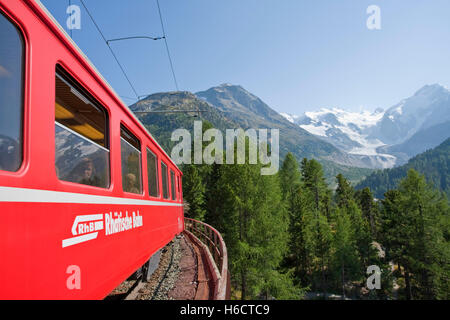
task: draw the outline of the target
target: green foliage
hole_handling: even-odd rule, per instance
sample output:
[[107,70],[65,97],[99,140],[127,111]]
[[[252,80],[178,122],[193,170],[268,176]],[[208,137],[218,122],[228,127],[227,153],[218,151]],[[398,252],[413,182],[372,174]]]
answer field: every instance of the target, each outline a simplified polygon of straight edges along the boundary
[[397,276],[405,278],[404,298],[409,299],[448,299],[450,293],[448,289],[450,257],[449,252],[449,242],[445,235],[448,231],[447,227],[450,219],[450,213],[447,199],[427,185],[424,177],[411,168],[406,178],[400,181],[399,189],[387,192],[386,197],[383,201],[382,222],[382,230],[388,255],[399,267]]
[[221,200],[216,209],[222,217],[221,223],[218,227],[222,232],[228,248],[231,259],[230,269],[235,285],[240,288],[242,299],[249,298],[256,298],[262,295],[267,297],[286,298],[299,298],[301,293],[299,289],[293,290],[292,280],[288,273],[281,272],[280,265],[287,251],[288,241],[288,215],[282,200],[278,175],[264,177],[260,173],[261,165],[242,164],[244,165],[223,165],[216,183],[221,191]]
[[335,192],[335,200],[337,204],[338,207],[342,208],[346,208],[349,206],[349,202],[353,199],[354,192],[353,189],[350,184],[345,178],[342,174],[339,173],[336,177],[337,183],[337,188]]
[[327,160],[320,160],[321,164],[323,165],[324,175],[326,177],[326,181],[330,188],[334,190],[336,187],[336,182],[335,178],[338,174],[342,174],[353,186],[359,183],[363,180],[368,176],[376,171],[375,169],[354,167],[352,166],[347,166],[340,164]]
[[[212,225],[222,233],[228,250],[229,258],[229,266],[235,290],[239,290],[243,299],[267,298],[288,299],[299,299],[303,294],[303,289],[293,284],[292,271],[282,268],[281,264],[288,252],[289,234],[289,218],[282,195],[278,175],[266,176],[261,175],[262,164],[249,165],[247,156],[246,164],[232,165],[187,165],[183,167],[184,176],[183,180],[185,199],[189,206],[189,214]],[[250,143],[247,138],[246,149],[248,150]]]
[[370,227],[371,235],[373,239],[377,239],[377,235],[379,227],[379,208],[377,204],[374,200],[373,194],[370,189],[367,187],[362,190],[356,191],[355,195],[355,199],[358,203],[362,211],[363,216],[369,223]]
[[360,269],[359,259],[354,228],[350,216],[345,208],[337,208],[335,215],[335,232],[333,240],[333,245],[334,251],[332,265],[332,269],[334,273],[334,278],[339,279],[342,286],[343,296],[345,296],[345,285],[347,281],[360,280],[361,268]]
[[197,167],[193,165],[189,165],[185,167],[183,181],[184,199],[188,204],[188,211],[184,213],[191,218],[198,220],[203,221],[206,213],[205,206],[205,196],[206,190],[201,176]]
[[300,183],[300,174],[298,162],[295,158],[292,153],[288,153],[286,156],[279,173],[280,178],[282,195],[285,199],[294,193],[297,188],[299,187]]
[[[187,201],[190,193],[204,197],[192,198],[191,202],[198,205],[205,221],[221,231],[228,248],[233,287],[240,292],[242,299],[300,299],[307,290],[324,294],[337,293],[343,297],[375,299],[403,298],[408,299],[449,299],[450,249],[450,213],[447,199],[427,185],[424,177],[412,170],[399,184],[399,189],[387,192],[384,200],[378,203],[374,200],[371,190],[367,188],[355,192],[349,181],[341,173],[336,176],[336,191],[333,195],[324,178],[322,166],[315,160],[302,159],[300,166],[292,154],[288,154],[282,163],[279,175],[265,176],[260,175],[261,164],[194,166],[185,166],[185,196]],[[378,265],[382,271],[382,289],[363,293],[360,289],[366,286],[366,270],[369,265]],[[395,282],[400,287],[396,292],[393,286]]]

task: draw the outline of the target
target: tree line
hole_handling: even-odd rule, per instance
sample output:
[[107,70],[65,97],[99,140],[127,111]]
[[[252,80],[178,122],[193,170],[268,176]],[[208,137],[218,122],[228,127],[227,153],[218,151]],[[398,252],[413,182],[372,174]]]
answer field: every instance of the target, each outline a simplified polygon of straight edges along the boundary
[[[390,299],[448,299],[450,295],[450,219],[449,203],[446,196],[427,184],[424,176],[411,169],[396,189],[387,191],[383,200],[376,200],[369,188],[356,191],[341,173],[336,176],[337,188],[333,191],[326,183],[321,164],[313,159],[302,159],[300,164],[290,152],[285,158],[277,175],[266,176],[260,175],[263,164],[213,165],[183,165],[184,198],[188,205],[186,216],[206,222],[221,232],[227,246],[232,284],[232,291],[234,299],[284,299],[327,298],[333,293],[341,298]],[[381,271],[381,290],[368,290],[366,284],[368,266],[377,265]]]

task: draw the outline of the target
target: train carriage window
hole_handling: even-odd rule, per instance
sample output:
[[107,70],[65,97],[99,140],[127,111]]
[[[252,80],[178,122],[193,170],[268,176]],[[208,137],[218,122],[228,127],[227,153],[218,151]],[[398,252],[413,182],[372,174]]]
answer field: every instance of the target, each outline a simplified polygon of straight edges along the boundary
[[180,176],[177,175],[177,179],[178,195],[179,195],[178,199],[181,200],[182,196],[182,193],[180,180]]
[[149,192],[150,196],[155,197],[159,197],[159,191],[158,184],[159,180],[158,175],[157,158],[155,154],[153,153],[148,149],[147,150],[147,162],[148,176]]
[[169,192],[168,177],[168,170],[167,165],[165,165],[162,161],[161,164],[161,168],[162,182],[163,194],[163,198],[168,199],[170,198]]
[[171,185],[171,192],[172,200],[176,200],[176,192],[175,179],[175,175],[173,171],[171,169],[170,173]]
[[138,194],[142,194],[141,171],[141,145],[139,140],[129,131],[123,126],[121,126],[121,151],[122,171],[122,175],[123,191]]
[[56,73],[55,118],[55,161],[57,175],[60,180],[104,188],[108,188],[110,184],[109,149],[107,136],[108,120],[106,110],[73,79],[69,76],[58,65]]
[[22,164],[23,124],[23,102],[24,78],[23,74],[24,54],[24,43],[22,35],[15,25],[0,13],[0,170],[14,172],[18,170]]

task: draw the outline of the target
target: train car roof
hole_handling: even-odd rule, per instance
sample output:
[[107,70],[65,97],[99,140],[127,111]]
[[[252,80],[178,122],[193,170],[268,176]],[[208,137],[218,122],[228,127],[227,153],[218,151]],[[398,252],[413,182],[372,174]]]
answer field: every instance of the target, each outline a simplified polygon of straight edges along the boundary
[[91,68],[94,73],[99,79],[106,90],[111,96],[137,124],[148,136],[157,146],[160,150],[173,165],[182,173],[181,171],[171,158],[159,144],[149,131],[147,130],[143,124],[136,116],[131,110],[124,102],[113,88],[109,83],[102,75],[98,70],[93,63],[87,56],[78,46],[68,34],[65,30],[56,19],[42,3],[40,0],[28,0],[28,2],[32,4],[36,4],[38,8],[42,10],[43,16],[44,18],[48,18],[55,28],[51,31],[60,31],[59,37],[64,43],[70,49],[82,57],[89,68]]

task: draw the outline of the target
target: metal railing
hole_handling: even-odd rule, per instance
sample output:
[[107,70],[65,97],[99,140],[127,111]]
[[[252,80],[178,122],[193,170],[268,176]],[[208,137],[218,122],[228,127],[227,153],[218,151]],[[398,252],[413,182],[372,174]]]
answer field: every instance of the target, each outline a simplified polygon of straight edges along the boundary
[[230,300],[230,274],[228,268],[228,258],[226,245],[220,233],[211,226],[200,221],[188,218],[185,218],[185,229],[199,239],[208,250],[211,257],[214,263],[215,272],[212,272],[214,283],[214,300]]

